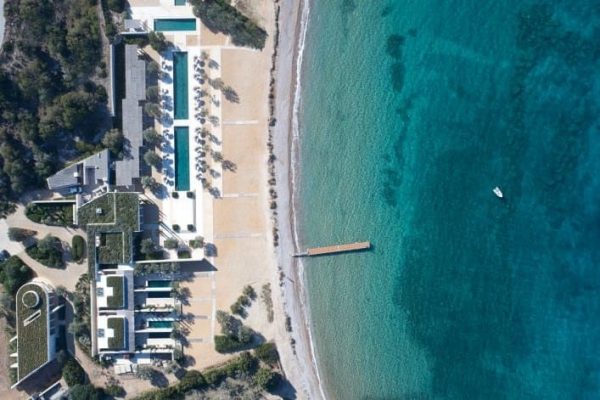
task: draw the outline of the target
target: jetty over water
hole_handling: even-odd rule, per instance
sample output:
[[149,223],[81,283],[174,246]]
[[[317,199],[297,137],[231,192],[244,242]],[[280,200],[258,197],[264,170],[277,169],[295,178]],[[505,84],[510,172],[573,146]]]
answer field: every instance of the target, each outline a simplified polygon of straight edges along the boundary
[[317,256],[331,254],[333,254],[356,251],[371,249],[371,243],[368,241],[364,242],[358,242],[347,244],[334,245],[322,247],[308,248],[305,252],[299,253],[294,254],[294,257]]

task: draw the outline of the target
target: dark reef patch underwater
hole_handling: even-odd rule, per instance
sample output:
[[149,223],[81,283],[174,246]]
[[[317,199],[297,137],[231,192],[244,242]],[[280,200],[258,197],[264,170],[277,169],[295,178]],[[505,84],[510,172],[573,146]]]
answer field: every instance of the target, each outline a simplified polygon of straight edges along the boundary
[[[336,0],[311,3],[311,18],[304,57],[301,120],[300,235],[303,246],[370,239],[376,246],[372,252],[305,260],[313,329],[322,378],[330,398],[342,399],[600,399],[600,103],[600,3],[591,0],[531,2],[525,1],[371,1]],[[507,198],[499,200],[490,191],[499,184]]]

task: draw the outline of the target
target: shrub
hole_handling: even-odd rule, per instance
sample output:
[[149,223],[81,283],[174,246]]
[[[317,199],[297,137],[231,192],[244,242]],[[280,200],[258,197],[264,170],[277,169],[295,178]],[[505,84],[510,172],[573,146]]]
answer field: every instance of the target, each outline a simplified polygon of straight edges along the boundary
[[69,391],[70,399],[73,400],[99,400],[101,397],[101,391],[90,384],[83,385],[79,384],[72,387]]
[[222,335],[215,335],[214,339],[215,345],[215,350],[220,353],[229,353],[238,351],[244,349],[245,345],[241,343],[235,338],[230,336]]
[[260,368],[257,372],[254,377],[254,383],[259,387],[265,390],[272,390],[279,382],[280,376],[268,368]]
[[63,254],[62,242],[58,238],[48,235],[40,240],[34,245],[26,249],[27,254],[34,259],[46,266],[52,268],[60,268],[64,267],[64,262],[62,258]]
[[8,236],[11,241],[15,241],[20,242],[24,241],[29,238],[33,237],[37,232],[33,230],[31,230],[20,228],[12,227],[8,229]]
[[115,383],[111,384],[110,384],[105,387],[104,392],[108,395],[114,397],[122,397],[126,394],[124,388],[119,385]]
[[138,365],[136,373],[136,377],[143,380],[150,380],[153,378],[157,371],[153,368],[149,366],[143,365]]
[[260,345],[254,349],[254,355],[260,360],[265,363],[269,365],[275,365],[279,361],[279,357],[276,346],[273,342],[267,342]]
[[206,381],[202,374],[198,371],[194,370],[190,370],[185,373],[178,385],[181,393],[187,392],[193,389],[200,389],[206,386]]
[[14,296],[19,288],[33,277],[33,271],[28,266],[23,263],[21,259],[16,256],[12,256],[7,260],[0,264],[1,269],[0,272],[0,281],[3,285],[6,291]]
[[194,239],[189,241],[189,244],[191,248],[202,248],[204,245],[204,239],[202,236],[198,236]]
[[76,385],[83,385],[86,379],[86,375],[83,369],[75,359],[71,358],[65,364],[62,370],[62,376],[65,381],[70,388]]
[[163,33],[161,32],[150,31],[148,35],[148,37],[151,47],[156,51],[160,53],[166,50],[168,46],[168,44],[165,37]]
[[122,13],[124,10],[125,1],[123,0],[107,0],[107,4],[109,9],[114,12],[118,13]]
[[173,238],[167,238],[166,240],[165,238],[164,244],[163,242],[165,248],[170,249],[174,249],[178,248],[179,244],[179,242],[177,239]]
[[85,243],[85,239],[81,236],[79,235],[75,235],[72,239],[72,255],[74,260],[78,262],[82,260],[84,258],[86,245]]
[[189,250],[179,250],[177,254],[179,259],[187,259],[191,258],[191,254]]

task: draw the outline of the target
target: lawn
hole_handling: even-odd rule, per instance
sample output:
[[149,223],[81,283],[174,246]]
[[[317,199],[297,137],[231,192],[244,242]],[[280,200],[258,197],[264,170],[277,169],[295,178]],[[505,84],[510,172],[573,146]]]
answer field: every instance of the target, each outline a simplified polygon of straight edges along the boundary
[[[47,316],[46,294],[38,285],[29,283],[21,287],[17,294],[16,301],[17,312],[18,356],[18,378],[21,379],[42,365],[47,361]],[[39,295],[40,303],[34,308],[29,308],[24,305],[21,297],[30,290],[35,292]],[[40,311],[39,316],[33,320],[26,326],[23,325],[24,320],[38,311]]]
[[108,318],[107,324],[108,328],[113,329],[114,333],[113,337],[108,339],[108,345],[110,349],[116,350],[125,349],[125,322],[124,318],[118,317]]
[[107,279],[107,286],[113,289],[113,295],[107,298],[107,304],[109,308],[119,309],[124,307],[124,278],[121,276],[108,276]]

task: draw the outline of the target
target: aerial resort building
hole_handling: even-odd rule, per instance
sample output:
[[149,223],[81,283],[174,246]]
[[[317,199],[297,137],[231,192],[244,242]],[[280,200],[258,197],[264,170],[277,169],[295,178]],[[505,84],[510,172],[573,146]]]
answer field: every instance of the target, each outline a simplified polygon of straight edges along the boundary
[[[138,7],[139,1],[131,1],[132,20],[126,20],[124,36],[146,36],[151,28],[163,32],[169,37],[169,46],[164,52],[150,54],[131,42],[125,41],[111,47],[111,99],[114,126],[122,131],[125,143],[122,156],[111,155],[108,149],[68,166],[48,179],[48,188],[63,196],[74,194],[74,224],[85,230],[90,283],[91,355],[112,360],[121,373],[131,372],[138,363],[150,363],[157,359],[171,360],[181,345],[178,332],[181,315],[181,305],[177,281],[180,277],[180,265],[202,262],[204,254],[203,246],[191,245],[204,231],[202,212],[204,190],[200,176],[198,157],[190,154],[192,148],[198,152],[199,132],[205,122],[191,105],[198,103],[199,79],[197,71],[201,50],[197,42],[199,25],[193,15],[191,6],[184,1],[175,0],[169,5]],[[160,143],[145,143],[144,131],[153,127],[160,136]],[[34,368],[53,358],[54,347],[47,345],[48,354],[35,363]],[[150,166],[143,152],[155,152],[160,161]],[[151,189],[142,185],[143,177],[152,177],[158,183]],[[160,67],[160,74],[147,72],[152,61]],[[19,378],[30,371],[31,367],[20,367]],[[155,87],[153,97],[147,94],[149,86]],[[48,327],[49,336],[55,331]]]
[[95,190],[109,183],[109,164],[110,162],[108,150],[104,150],[75,163],[64,168],[53,175],[47,178],[48,188],[53,191],[62,192],[66,194],[79,193],[84,189],[90,191]]
[[91,346],[92,354],[112,359],[123,367],[151,361],[156,358],[171,359],[174,351],[180,345],[171,337],[179,314],[178,303],[175,299],[171,285],[178,265],[173,266],[173,260],[154,260],[155,264],[165,265],[153,279],[152,273],[146,274],[144,268],[136,268],[134,243],[141,233],[142,213],[138,193],[112,192],[103,195],[81,206],[78,211],[79,224],[86,229],[88,245],[88,264],[91,274],[92,340]]
[[63,306],[59,303],[53,287],[49,283],[37,278],[19,288],[16,295],[16,336],[11,339],[11,343],[16,342],[16,352],[11,354],[11,368],[15,368],[17,373],[17,381],[13,384],[12,388],[18,387],[55,359],[58,347],[57,342],[61,333],[59,329],[59,311]]

